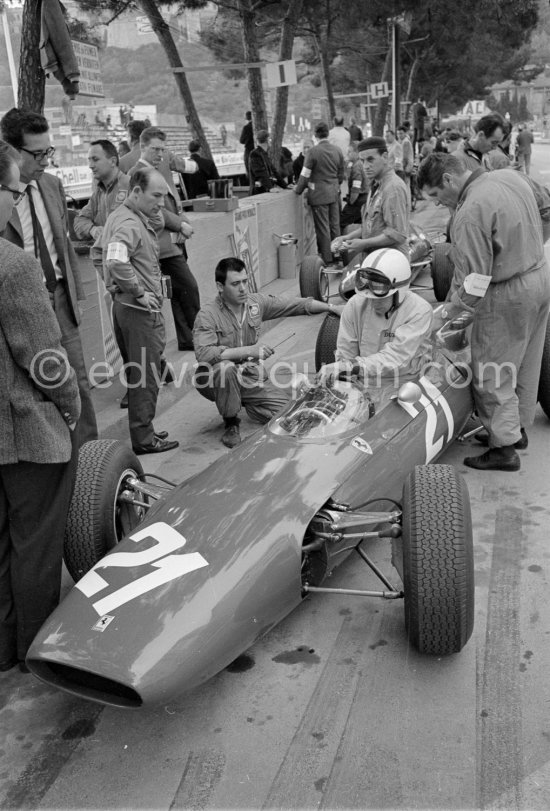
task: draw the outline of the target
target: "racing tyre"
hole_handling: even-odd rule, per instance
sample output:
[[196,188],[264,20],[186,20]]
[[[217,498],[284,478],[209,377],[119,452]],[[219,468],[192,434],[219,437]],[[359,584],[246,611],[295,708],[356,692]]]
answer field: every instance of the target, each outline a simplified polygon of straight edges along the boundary
[[421,653],[441,656],[459,652],[471,636],[474,618],[474,580],[472,526],[469,497],[464,479],[451,465],[416,466],[406,479],[403,494],[403,564],[406,629],[410,643]]
[[124,488],[128,477],[143,476],[143,469],[139,460],[132,450],[117,440],[99,440],[85,443],[80,450],[74,490],[69,510],[64,542],[64,561],[71,576],[76,582],[98,561],[141,522],[145,512],[145,508],[118,501],[118,497]]
[[539,380],[538,393],[538,400],[546,416],[550,419],[550,318],[546,328],[546,333]]
[[315,368],[317,373],[324,364],[334,363],[335,359],[335,352],[337,344],[337,337],[340,320],[335,314],[328,313],[322,323],[317,337],[315,349]]
[[454,266],[448,254],[452,245],[446,241],[441,243],[436,243],[433,247],[433,256],[431,270],[434,294],[437,301],[445,301],[450,288],[454,270]]
[[317,256],[306,256],[302,261],[299,274],[299,279],[300,295],[303,297],[311,297],[319,301],[327,302],[329,295],[329,283],[328,278],[323,271],[324,264],[321,258]]

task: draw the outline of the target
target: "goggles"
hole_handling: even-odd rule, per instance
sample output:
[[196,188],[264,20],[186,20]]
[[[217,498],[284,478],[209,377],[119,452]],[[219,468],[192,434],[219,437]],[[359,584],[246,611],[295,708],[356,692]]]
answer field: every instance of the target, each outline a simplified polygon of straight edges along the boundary
[[380,272],[369,268],[358,268],[355,282],[357,290],[363,290],[367,287],[376,297],[386,297],[395,285],[395,280],[392,281],[386,276]]

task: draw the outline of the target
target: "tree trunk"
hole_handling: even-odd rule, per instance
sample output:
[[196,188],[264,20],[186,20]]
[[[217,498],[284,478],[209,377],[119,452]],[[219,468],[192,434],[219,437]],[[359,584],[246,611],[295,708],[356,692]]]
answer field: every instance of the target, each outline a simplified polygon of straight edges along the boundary
[[[169,64],[173,68],[183,68],[181,59],[168,25],[162,16],[155,0],[140,0],[140,4],[161,44],[166,54]],[[179,72],[174,74],[174,76],[184,105],[186,120],[190,127],[194,139],[199,141],[203,155],[208,158],[212,158],[211,151],[193,100],[192,94],[185,73]]]
[[[386,121],[388,106],[388,97],[385,97],[378,100],[376,110],[373,128],[373,135],[383,136],[384,130],[384,126]],[[388,82],[391,73],[392,51],[389,47],[385,60],[381,79],[379,80],[382,82]]]
[[336,114],[336,109],[330,71],[330,64],[328,54],[328,46],[326,43],[325,46],[320,48],[322,68],[327,97],[329,112],[329,118],[328,125],[330,126]]
[[[247,72],[247,77],[254,131],[256,133],[261,129],[268,129],[268,124],[264,93],[260,67],[248,67]],[[245,58],[245,62],[251,63],[260,62],[260,57],[255,25],[256,15],[252,7],[251,0],[239,0],[238,5],[241,18],[243,22],[243,43]]]
[[[284,135],[288,106],[289,86],[283,86],[276,89],[275,109],[271,133],[271,142],[270,155],[276,167],[278,164],[278,158],[280,154]],[[279,55],[279,61],[286,61],[292,58],[295,28],[301,12],[303,0],[289,0],[282,28]]]
[[18,83],[18,105],[19,109],[36,112],[42,114],[45,101],[45,75],[40,63],[40,54],[39,50],[40,38],[40,18],[41,0],[25,0],[22,16],[21,44]]
[[405,102],[405,108],[403,118],[405,121],[408,117],[410,112],[410,108],[412,101],[412,91],[418,70],[419,66],[419,60],[416,54],[411,67],[408,79],[406,95]]

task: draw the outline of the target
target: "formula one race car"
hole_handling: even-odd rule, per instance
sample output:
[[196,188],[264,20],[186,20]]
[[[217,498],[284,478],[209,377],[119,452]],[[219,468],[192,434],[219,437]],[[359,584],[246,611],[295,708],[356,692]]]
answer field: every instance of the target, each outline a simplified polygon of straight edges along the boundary
[[[77,482],[69,517],[65,560],[76,585],[39,632],[26,658],[30,670],[43,681],[79,696],[120,707],[135,707],[163,701],[210,678],[240,655],[312,593],[332,591],[325,582],[333,569],[352,552],[364,560],[381,581],[380,590],[349,593],[403,602],[408,641],[422,653],[440,656],[459,652],[472,634],[474,589],[472,531],[468,493],[463,479],[451,465],[432,465],[462,429],[473,411],[468,379],[468,322],[457,318],[437,332],[431,365],[416,382],[406,382],[391,396],[376,396],[349,379],[322,386],[306,383],[278,416],[204,471],[177,486],[144,474],[139,461],[127,447],[114,440],[91,441],[81,449]],[[369,556],[368,545],[381,538],[399,575],[383,573]]]

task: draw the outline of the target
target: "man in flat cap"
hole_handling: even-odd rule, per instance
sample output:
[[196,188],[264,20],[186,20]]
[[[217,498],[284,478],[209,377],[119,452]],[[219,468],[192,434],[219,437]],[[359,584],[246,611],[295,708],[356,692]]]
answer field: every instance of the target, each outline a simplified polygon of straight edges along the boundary
[[381,248],[393,248],[399,250],[409,259],[408,244],[410,201],[410,192],[403,180],[397,176],[388,163],[388,149],[384,137],[372,136],[360,142],[358,148],[359,156],[363,162],[369,185],[368,197],[362,211],[362,225],[345,236],[336,238],[332,245],[332,250],[339,249],[348,252],[348,257],[361,253],[366,254]]

